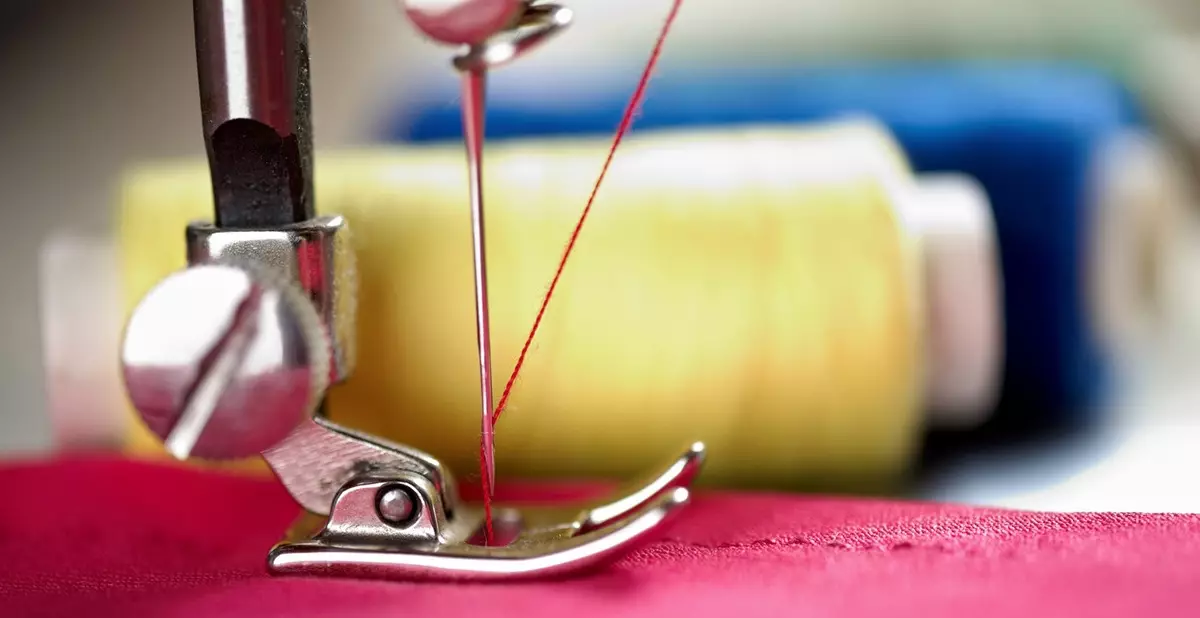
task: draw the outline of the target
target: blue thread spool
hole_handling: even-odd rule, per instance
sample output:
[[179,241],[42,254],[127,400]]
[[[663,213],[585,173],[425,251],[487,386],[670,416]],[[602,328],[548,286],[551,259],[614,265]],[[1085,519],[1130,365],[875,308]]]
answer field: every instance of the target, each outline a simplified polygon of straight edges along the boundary
[[[821,121],[848,114],[869,114],[892,128],[919,172],[958,172],[976,177],[985,187],[993,204],[1005,275],[1006,365],[998,419],[1022,425],[1085,421],[1109,387],[1113,363],[1091,322],[1086,268],[1095,172],[1101,152],[1116,136],[1141,125],[1141,113],[1127,89],[1101,73],[1075,66],[935,63],[723,71],[675,70],[656,77],[635,127],[639,129],[753,123]],[[568,102],[554,96],[555,80],[546,80],[543,92],[498,86],[492,95],[488,124],[489,139],[611,133],[627,100],[627,84]],[[460,138],[459,112],[453,99],[445,96],[440,103],[420,108],[397,124],[391,135],[397,140],[422,142]]]

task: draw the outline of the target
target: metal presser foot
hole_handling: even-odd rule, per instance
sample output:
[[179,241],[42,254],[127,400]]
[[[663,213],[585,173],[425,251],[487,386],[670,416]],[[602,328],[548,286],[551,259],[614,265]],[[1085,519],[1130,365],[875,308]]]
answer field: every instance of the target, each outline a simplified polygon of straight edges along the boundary
[[[647,482],[595,504],[495,510],[493,544],[484,546],[481,510],[460,500],[452,474],[433,457],[405,445],[393,444],[337,426],[319,414],[327,387],[350,377],[354,366],[356,279],[347,223],[340,216],[314,216],[312,204],[305,6],[303,0],[194,0],[204,128],[215,197],[215,223],[194,223],[186,229],[188,268],[164,279],[138,304],[127,326],[122,346],[122,371],[130,400],[147,426],[176,458],[238,459],[261,454],[306,515],[268,556],[271,573],[381,578],[498,580],[568,575],[616,559],[655,533],[690,500],[688,488],[704,461],[704,446],[696,443]],[[263,56],[249,59],[249,49]]]
[[[562,576],[601,565],[630,551],[656,532],[689,501],[688,487],[703,462],[704,446],[697,444],[648,482],[634,490],[594,504],[496,510],[493,521],[500,546],[483,546],[482,510],[459,501],[448,473],[427,455],[355,435],[317,420],[265,456],[296,498],[298,491],[332,496],[320,513],[329,517],[308,518],[293,529],[295,538],[277,546],[270,554],[269,567],[274,573],[410,579],[502,580]],[[289,467],[316,457],[342,458],[353,451],[353,461],[332,462],[333,478],[315,478],[300,472],[291,482],[316,483],[299,488],[289,484]],[[339,487],[335,492],[319,492],[318,486]]]

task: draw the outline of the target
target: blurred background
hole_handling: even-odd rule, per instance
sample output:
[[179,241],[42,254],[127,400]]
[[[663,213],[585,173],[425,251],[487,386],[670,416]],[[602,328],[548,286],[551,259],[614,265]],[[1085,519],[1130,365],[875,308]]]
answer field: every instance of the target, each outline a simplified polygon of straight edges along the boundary
[[[744,0],[740,2],[686,1],[634,133],[645,138],[638,159],[654,156],[656,130],[697,134],[740,126],[814,128],[852,117],[878,124],[865,145],[854,145],[847,167],[895,147],[908,163],[895,174],[916,185],[923,174],[953,174],[961,180],[950,201],[984,203],[987,216],[947,225],[947,242],[925,233],[927,279],[945,287],[910,293],[941,309],[922,330],[921,350],[937,349],[932,332],[965,337],[968,361],[930,362],[932,377],[895,375],[906,388],[928,381],[912,405],[897,403],[909,391],[898,387],[868,414],[771,417],[812,445],[841,441],[821,457],[913,469],[912,478],[887,490],[924,498],[1048,510],[1200,511],[1200,488],[1189,478],[1200,462],[1200,237],[1192,231],[1200,169],[1200,5],[1190,0]],[[119,234],[159,207],[207,197],[193,175],[158,194],[153,165],[163,162],[203,163],[190,2],[127,0],[99,3],[5,0],[0,2],[0,183],[8,237],[0,248],[3,263],[0,456],[28,457],[60,451],[125,448],[130,422],[116,361],[121,322],[128,310],[129,257],[183,259],[181,226],[143,226],[144,239]],[[316,152],[388,152],[452,142],[459,137],[456,83],[447,66],[449,52],[419,39],[392,2],[383,0],[311,0],[309,9]],[[495,75],[489,135],[520,155],[528,140],[603,140],[611,133],[669,6],[668,0],[571,0],[577,23],[551,46]],[[997,356],[994,382],[968,394],[970,423],[924,422],[938,395],[967,379],[951,369]],[[533,473],[540,464],[603,474],[605,465],[552,453],[516,468]],[[951,315],[983,316],[975,328],[987,331],[991,314],[977,303],[994,308],[998,342],[953,322]],[[783,462],[834,478],[856,464]],[[790,179],[795,203],[820,203],[810,180]],[[747,170],[730,201],[769,183]],[[863,374],[834,376],[848,390],[876,388]],[[724,155],[753,159],[760,142],[725,146]],[[525,146],[569,168],[572,153]],[[869,436],[868,427],[886,427],[888,436],[920,435],[913,443]],[[331,170],[332,201],[354,201]],[[395,260],[368,237],[365,259]],[[412,393],[367,388],[381,399],[399,400]],[[805,483],[821,489],[855,491],[856,484]],[[982,266],[938,275],[958,259]],[[730,456],[760,466],[751,448]],[[647,180],[660,197],[676,185]],[[918,192],[921,204],[937,203],[937,192]],[[761,434],[783,431],[758,417]],[[384,429],[405,440],[405,428],[382,423]],[[813,142],[785,131],[771,139]],[[722,484],[746,486],[731,469]],[[648,187],[616,176],[611,184]],[[845,229],[847,242],[869,242]]]

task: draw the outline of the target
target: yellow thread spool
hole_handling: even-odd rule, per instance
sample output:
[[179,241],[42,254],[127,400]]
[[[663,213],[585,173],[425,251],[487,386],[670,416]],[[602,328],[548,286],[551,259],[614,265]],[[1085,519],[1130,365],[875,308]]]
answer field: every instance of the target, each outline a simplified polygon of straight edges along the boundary
[[[502,476],[629,476],[647,468],[691,439],[704,439],[713,453],[704,480],[738,486],[825,487],[887,483],[906,472],[924,426],[926,349],[924,297],[919,243],[899,205],[911,176],[892,138],[875,124],[852,123],[815,129],[766,128],[691,134],[660,133],[632,139],[623,147],[556,294],[498,433],[498,463]],[[345,214],[353,229],[360,270],[359,364],[351,381],[331,391],[331,416],[351,426],[427,450],[464,474],[475,472],[478,434],[469,223],[461,151],[455,146],[321,156],[317,171],[318,209]],[[498,145],[490,148],[487,175],[492,327],[498,389],[507,376],[604,155],[602,141]],[[164,275],[183,266],[182,229],[187,220],[207,217],[211,202],[206,170],[200,164],[135,173],[126,185],[120,220],[129,307]],[[140,448],[158,449],[138,430]]]

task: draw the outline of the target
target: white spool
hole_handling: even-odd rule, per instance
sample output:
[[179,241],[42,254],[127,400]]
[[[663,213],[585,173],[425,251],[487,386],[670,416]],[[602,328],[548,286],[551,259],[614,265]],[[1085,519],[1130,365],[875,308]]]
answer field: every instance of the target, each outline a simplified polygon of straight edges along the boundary
[[1092,213],[1087,239],[1086,269],[1092,324],[1100,342],[1114,358],[1136,360],[1151,356],[1179,334],[1180,318],[1176,305],[1181,293],[1178,280],[1173,278],[1187,245],[1187,206],[1190,201],[1189,191],[1182,171],[1160,140],[1148,132],[1131,130],[1118,135],[1103,146],[1092,172]]
[[905,204],[907,218],[922,239],[928,328],[926,336],[930,370],[927,386],[927,404],[932,425],[942,427],[964,428],[983,422],[998,398],[1003,359],[1002,281],[995,227],[989,201],[982,187],[968,176],[948,175],[920,176]]

